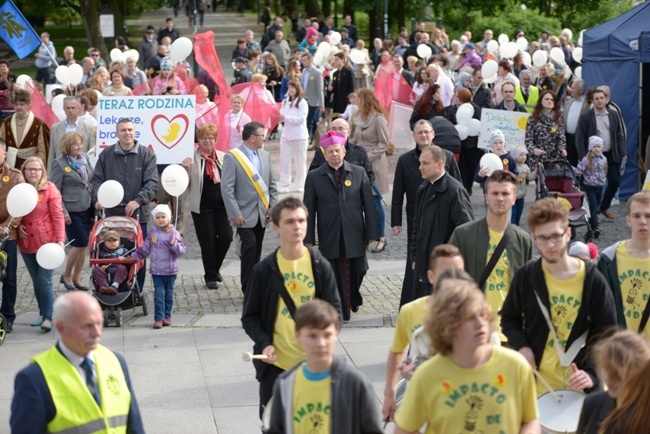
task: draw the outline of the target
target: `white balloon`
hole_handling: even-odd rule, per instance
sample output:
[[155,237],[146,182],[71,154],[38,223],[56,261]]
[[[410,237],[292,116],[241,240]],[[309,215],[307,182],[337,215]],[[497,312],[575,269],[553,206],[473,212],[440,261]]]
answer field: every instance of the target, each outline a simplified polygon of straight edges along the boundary
[[426,45],[422,44],[419,44],[416,50],[418,56],[426,60],[432,55],[432,51],[430,47]]
[[56,68],[55,72],[55,76],[60,83],[66,86],[71,83],[70,82],[68,74],[68,67],[64,65],[60,65]]
[[503,163],[497,155],[493,153],[486,153],[480,160],[479,165],[481,168],[486,167],[489,169],[487,176],[489,176],[496,170],[503,170]]
[[501,44],[499,48],[499,58],[502,59],[510,57],[509,54],[509,48],[507,44]]
[[494,60],[487,60],[482,66],[482,73],[483,77],[490,77],[498,73],[498,63]]
[[171,164],[164,169],[161,175],[160,180],[161,183],[166,192],[171,195],[177,197],[184,193],[188,186],[189,182],[189,177],[185,168],[177,164]]
[[501,34],[498,36],[498,40],[499,44],[504,45],[508,43],[509,41],[509,37],[505,34]]
[[548,56],[546,52],[542,50],[538,50],[533,53],[532,59],[535,66],[540,67],[548,63]]
[[62,109],[60,110],[54,110],[54,113],[59,121],[62,121],[66,119],[66,115],[64,110]]
[[332,50],[332,46],[329,42],[325,41],[324,41],[319,44],[317,49],[317,53],[322,53],[323,57],[326,58],[329,56]]
[[523,60],[524,65],[529,66],[533,65],[532,64],[532,58],[530,54],[526,51],[525,50],[522,54]]
[[461,141],[467,139],[468,135],[468,128],[464,125],[455,125],[455,127],[459,135]]
[[81,83],[83,76],[83,70],[80,64],[74,64],[68,67],[68,73],[69,83],[75,86]]
[[341,41],[341,34],[338,32],[332,32],[329,36],[329,43],[332,45],[338,45]]
[[[459,109],[462,109],[469,112],[470,114],[470,120],[474,115],[474,108],[472,104],[468,102],[469,103],[465,103],[460,106],[459,105]],[[464,122],[464,124],[465,124],[470,121],[466,121],[468,122]]]
[[115,48],[111,50],[109,55],[112,62],[121,61],[122,59],[122,52],[119,48]]
[[27,83],[33,81],[31,77],[29,75],[23,74],[21,75],[19,75],[16,80],[16,83],[24,89],[25,88]]
[[496,40],[492,40],[488,42],[487,47],[488,52],[495,54],[498,52],[499,48],[499,44]]
[[318,67],[322,67],[326,60],[326,56],[324,56],[322,52],[319,52],[317,51],[314,57],[314,62]]
[[575,68],[574,75],[578,78],[582,79],[582,66],[579,66]]
[[470,121],[466,124],[468,131],[468,135],[471,136],[477,136],[479,132],[481,125],[481,124],[480,120],[476,119],[470,119]]
[[516,42],[508,42],[510,43],[506,44],[507,50],[507,57],[512,58],[518,53],[519,49],[519,48]]
[[51,106],[51,107],[54,112],[59,111],[63,111],[63,102],[66,96],[66,95],[61,94],[56,96],[52,99]]
[[564,54],[561,48],[557,47],[555,47],[551,49],[550,53],[551,59],[558,63],[564,63]]
[[138,51],[134,49],[131,49],[126,51],[122,54],[123,60],[125,63],[129,58],[133,57],[135,60],[136,62],[136,64],[139,59],[139,53]]
[[572,58],[577,62],[581,62],[583,57],[583,49],[580,47],[575,47],[572,53]]
[[124,190],[122,185],[118,181],[114,180],[109,180],[102,183],[99,187],[97,197],[98,201],[103,208],[113,208],[120,204],[124,196]]
[[498,79],[498,74],[494,74],[493,76],[489,77],[485,77],[483,78],[483,82],[490,84],[495,83]]
[[41,246],[38,250],[36,254],[36,259],[39,265],[43,268],[49,270],[54,270],[61,266],[65,260],[65,252],[63,247],[56,243],[48,243]]
[[517,39],[516,44],[521,51],[526,51],[528,47],[528,42],[526,38],[525,37],[521,37]]
[[359,50],[355,48],[350,51],[350,53],[349,57],[353,63],[357,64],[363,64],[366,59],[366,55],[364,51],[360,50]]
[[193,45],[192,41],[186,37],[180,37],[173,42],[170,48],[170,55],[171,60],[176,61],[180,61],[186,58],[192,53]]
[[14,218],[22,217],[32,212],[36,206],[38,201],[38,193],[33,185],[26,183],[20,183],[11,188],[7,196],[7,210],[10,216]]
[[457,125],[466,125],[472,118],[473,110],[471,110],[463,105],[459,107],[456,113],[456,121]]
[[583,45],[583,37],[585,30],[586,29],[584,29],[580,31],[580,35],[577,42],[577,46],[582,47]]

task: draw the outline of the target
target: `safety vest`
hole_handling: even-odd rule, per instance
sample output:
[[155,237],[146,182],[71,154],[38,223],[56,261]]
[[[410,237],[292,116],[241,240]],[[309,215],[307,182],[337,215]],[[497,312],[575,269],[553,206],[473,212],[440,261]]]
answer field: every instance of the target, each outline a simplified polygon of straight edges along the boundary
[[94,362],[101,403],[101,409],[97,404],[86,384],[77,370],[55,346],[31,359],[40,366],[49,389],[57,414],[47,425],[47,432],[61,434],[86,434],[97,433],[114,434],[127,432],[127,422],[131,401],[131,397],[122,368],[118,359],[110,350],[100,345],[94,351]]
[[529,86],[529,94],[527,104],[524,100],[523,94],[521,86],[516,88],[515,96],[515,100],[517,101],[525,107],[528,113],[532,113],[537,103],[539,96],[539,89],[534,86]]

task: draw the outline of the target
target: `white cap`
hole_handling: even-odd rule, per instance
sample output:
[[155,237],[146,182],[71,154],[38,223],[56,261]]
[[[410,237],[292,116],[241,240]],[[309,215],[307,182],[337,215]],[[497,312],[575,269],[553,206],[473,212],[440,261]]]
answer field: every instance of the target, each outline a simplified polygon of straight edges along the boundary
[[168,219],[171,219],[171,211],[170,207],[166,204],[158,204],[151,212],[151,213],[155,220],[156,215],[162,213],[166,215]]

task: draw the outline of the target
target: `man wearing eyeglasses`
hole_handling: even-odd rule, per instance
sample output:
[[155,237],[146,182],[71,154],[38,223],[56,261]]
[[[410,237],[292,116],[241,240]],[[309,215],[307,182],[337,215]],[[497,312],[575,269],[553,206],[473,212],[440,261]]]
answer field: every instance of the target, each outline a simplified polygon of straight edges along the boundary
[[[598,272],[595,265],[569,256],[567,247],[571,236],[567,209],[556,199],[546,198],[535,202],[528,214],[527,221],[533,240],[541,255],[539,260],[528,262],[515,273],[501,312],[501,326],[510,346],[521,353],[553,389],[572,389],[589,393],[597,389],[598,384],[591,352],[604,331],[616,325],[613,297],[602,274]],[[537,389],[539,395],[548,391],[544,383],[538,380]]]
[[511,82],[507,81],[501,84],[501,92],[504,99],[494,108],[498,110],[520,112],[526,113],[527,111],[525,107],[517,101],[515,99],[516,85]]

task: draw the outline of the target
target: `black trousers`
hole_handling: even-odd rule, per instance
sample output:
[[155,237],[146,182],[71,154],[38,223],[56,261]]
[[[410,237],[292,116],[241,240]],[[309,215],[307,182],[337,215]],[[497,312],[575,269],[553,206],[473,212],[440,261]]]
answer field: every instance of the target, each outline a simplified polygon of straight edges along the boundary
[[608,210],[615,195],[620,185],[620,170],[621,164],[614,161],[611,150],[603,153],[607,159],[608,167],[607,179],[608,181],[600,207],[601,210]]
[[579,161],[578,156],[577,148],[575,140],[575,134],[566,133],[566,141],[567,159],[572,166],[576,167]]
[[413,281],[414,271],[412,268],[412,264],[413,260],[409,257],[408,253],[412,240],[413,217],[407,214],[407,225],[406,229],[407,233],[407,257],[400,301],[400,309],[405,304],[413,300],[411,299],[413,295]]
[[274,384],[279,375],[285,371],[280,368],[274,365],[269,365],[266,369],[263,377],[259,381],[259,398],[260,396],[259,415],[260,419],[262,419],[264,409],[268,402],[272,398]]
[[262,223],[259,220],[254,228],[237,228],[237,232],[239,236],[241,244],[241,282],[243,294],[246,292],[246,282],[252,268],[260,261],[263,241],[265,231],[265,227],[262,227]]
[[204,269],[204,278],[206,283],[211,282],[216,282],[220,270],[233,238],[232,228],[228,219],[225,209],[209,210],[201,209],[199,213],[191,213],[201,251],[201,256]]
[[474,176],[479,165],[480,159],[485,153],[483,149],[477,148],[462,148],[460,152],[459,163],[463,185],[470,196],[474,180]]

